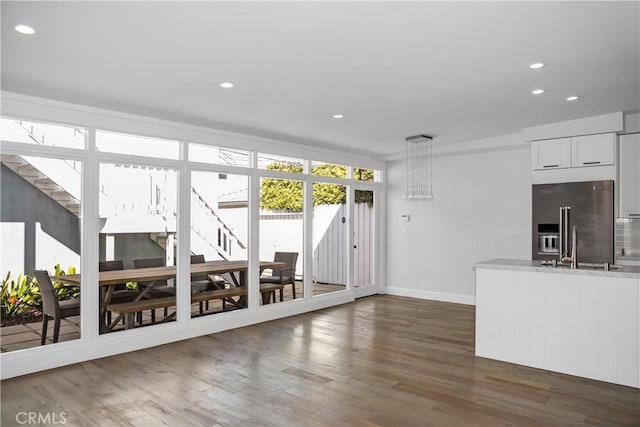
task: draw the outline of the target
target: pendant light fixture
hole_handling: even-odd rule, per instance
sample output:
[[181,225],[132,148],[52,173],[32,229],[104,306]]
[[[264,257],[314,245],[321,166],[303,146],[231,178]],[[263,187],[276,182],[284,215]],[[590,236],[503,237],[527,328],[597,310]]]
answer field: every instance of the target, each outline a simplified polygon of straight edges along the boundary
[[432,186],[432,137],[421,134],[405,138],[406,144],[406,186],[404,196],[405,200],[429,200],[434,198]]

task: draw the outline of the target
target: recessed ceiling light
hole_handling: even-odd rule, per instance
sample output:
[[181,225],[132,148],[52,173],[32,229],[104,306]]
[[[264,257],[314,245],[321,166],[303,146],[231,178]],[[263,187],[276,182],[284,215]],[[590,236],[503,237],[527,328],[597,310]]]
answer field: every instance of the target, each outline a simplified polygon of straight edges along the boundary
[[220,84],[220,87],[225,88],[233,88],[234,86],[234,84],[230,82],[224,82]]
[[545,91],[542,89],[537,89],[530,92],[534,95],[539,95],[544,93]]
[[29,35],[35,34],[35,29],[29,26],[20,24],[14,27],[14,29],[18,32],[22,34]]
[[336,114],[332,116],[334,117],[332,118],[337,119],[341,119],[345,117],[343,114]]
[[570,96],[565,99],[568,101],[574,101],[578,99],[580,97],[576,96]]
[[530,69],[539,69],[543,67],[544,67],[545,64],[541,63],[537,62],[539,63],[534,63],[529,66]]

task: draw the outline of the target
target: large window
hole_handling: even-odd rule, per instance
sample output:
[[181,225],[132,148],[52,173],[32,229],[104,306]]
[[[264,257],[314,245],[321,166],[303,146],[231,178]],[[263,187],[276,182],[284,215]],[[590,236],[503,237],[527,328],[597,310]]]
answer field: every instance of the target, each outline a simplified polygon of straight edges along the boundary
[[248,176],[214,172],[194,171],[191,175],[191,218],[190,227],[191,243],[190,260],[192,269],[200,269],[191,275],[192,317],[247,308],[247,280],[249,236],[248,231]]
[[245,150],[232,149],[191,143],[189,146],[189,159],[190,161],[222,165],[244,167],[249,167],[250,163],[250,153]]
[[[99,242],[100,298],[99,302],[101,318],[99,322],[101,332],[109,332],[176,320],[176,253],[178,208],[177,203],[177,171],[173,169],[133,164],[115,164],[105,163],[100,165],[99,213],[100,219]],[[126,308],[136,301],[140,310],[132,311]]]
[[289,157],[274,155],[259,153],[257,157],[258,168],[261,169],[291,173],[297,173],[302,174],[304,171],[303,160]]
[[[20,363],[18,350],[47,352],[53,342],[76,341],[76,345],[106,346],[122,336],[128,349],[176,339],[182,329],[189,336],[194,329],[205,332],[248,322],[253,310],[268,314],[273,304],[280,304],[279,310],[303,300],[316,305],[313,296],[345,290],[353,277],[356,287],[373,284],[373,215],[357,216],[361,197],[371,209],[379,171],[299,157],[300,149],[290,156],[261,150],[267,147],[283,148],[271,142],[216,133],[190,132],[186,124],[184,135],[200,135],[197,143],[175,138],[184,129],[159,125],[151,132],[152,122],[141,124],[124,116],[113,121],[111,115],[94,115],[93,123],[105,122],[104,128],[80,128],[50,122],[56,107],[45,107],[48,122],[0,118],[2,142],[0,192],[0,272],[3,276],[1,346],[12,372],[29,372]],[[64,308],[59,320],[45,305],[42,287],[50,282],[52,302]],[[43,312],[51,314],[42,345]],[[346,292],[333,297],[346,303],[354,296]],[[122,123],[139,135],[115,131]],[[352,202],[348,195],[354,185],[358,187]],[[258,265],[257,277],[246,277]],[[359,249],[350,249],[352,240]],[[163,132],[173,137],[161,139]]]
[[348,281],[348,237],[349,227],[347,221],[346,192],[347,186],[330,183],[313,182],[313,280],[314,284],[313,291],[314,296],[337,291],[344,290]]
[[[263,304],[299,299],[304,297],[303,290],[303,248],[304,244],[303,199],[303,181],[269,178],[263,178],[260,183],[260,238],[259,258],[262,266],[260,275],[261,299]],[[271,262],[277,263],[273,265],[266,265]]]
[[141,136],[118,133],[102,131],[97,131],[96,136],[96,147],[97,151],[153,157],[168,159],[178,159],[180,154],[180,144],[176,141],[159,139]]
[[85,142],[86,130],[82,128],[30,121],[5,118],[0,118],[0,138],[4,141],[8,141],[29,144],[53,147],[60,147],[82,149],[85,147]]
[[[80,272],[81,260],[81,202],[82,162],[22,155],[1,154],[0,192],[2,199],[0,205],[0,225],[1,247],[0,273],[2,277],[2,313],[1,344],[2,352],[6,352],[71,340],[80,339],[80,284],[77,276]],[[47,327],[43,330],[43,316],[47,319]],[[61,305],[63,309],[61,314],[56,311]]]

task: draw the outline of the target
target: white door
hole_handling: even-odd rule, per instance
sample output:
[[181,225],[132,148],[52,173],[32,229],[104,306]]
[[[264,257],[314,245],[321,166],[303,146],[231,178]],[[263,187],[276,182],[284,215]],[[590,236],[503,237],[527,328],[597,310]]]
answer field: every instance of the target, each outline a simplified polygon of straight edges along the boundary
[[353,237],[354,263],[354,287],[357,288],[371,286],[375,285],[374,274],[375,244],[375,191],[370,189],[356,189],[354,191],[353,227],[354,239]]

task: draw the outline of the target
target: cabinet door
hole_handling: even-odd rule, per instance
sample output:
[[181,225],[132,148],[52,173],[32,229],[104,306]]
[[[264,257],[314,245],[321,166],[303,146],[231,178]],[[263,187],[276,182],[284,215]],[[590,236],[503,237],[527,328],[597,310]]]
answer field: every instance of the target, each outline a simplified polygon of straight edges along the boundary
[[619,217],[640,217],[640,133],[619,136]]
[[562,139],[557,139],[532,142],[532,166],[534,170],[542,170],[562,168],[567,168],[571,166],[571,138],[560,138]]
[[606,134],[590,135],[571,138],[571,167],[597,166],[602,165],[610,165],[614,164],[615,158],[615,134],[610,133]]

